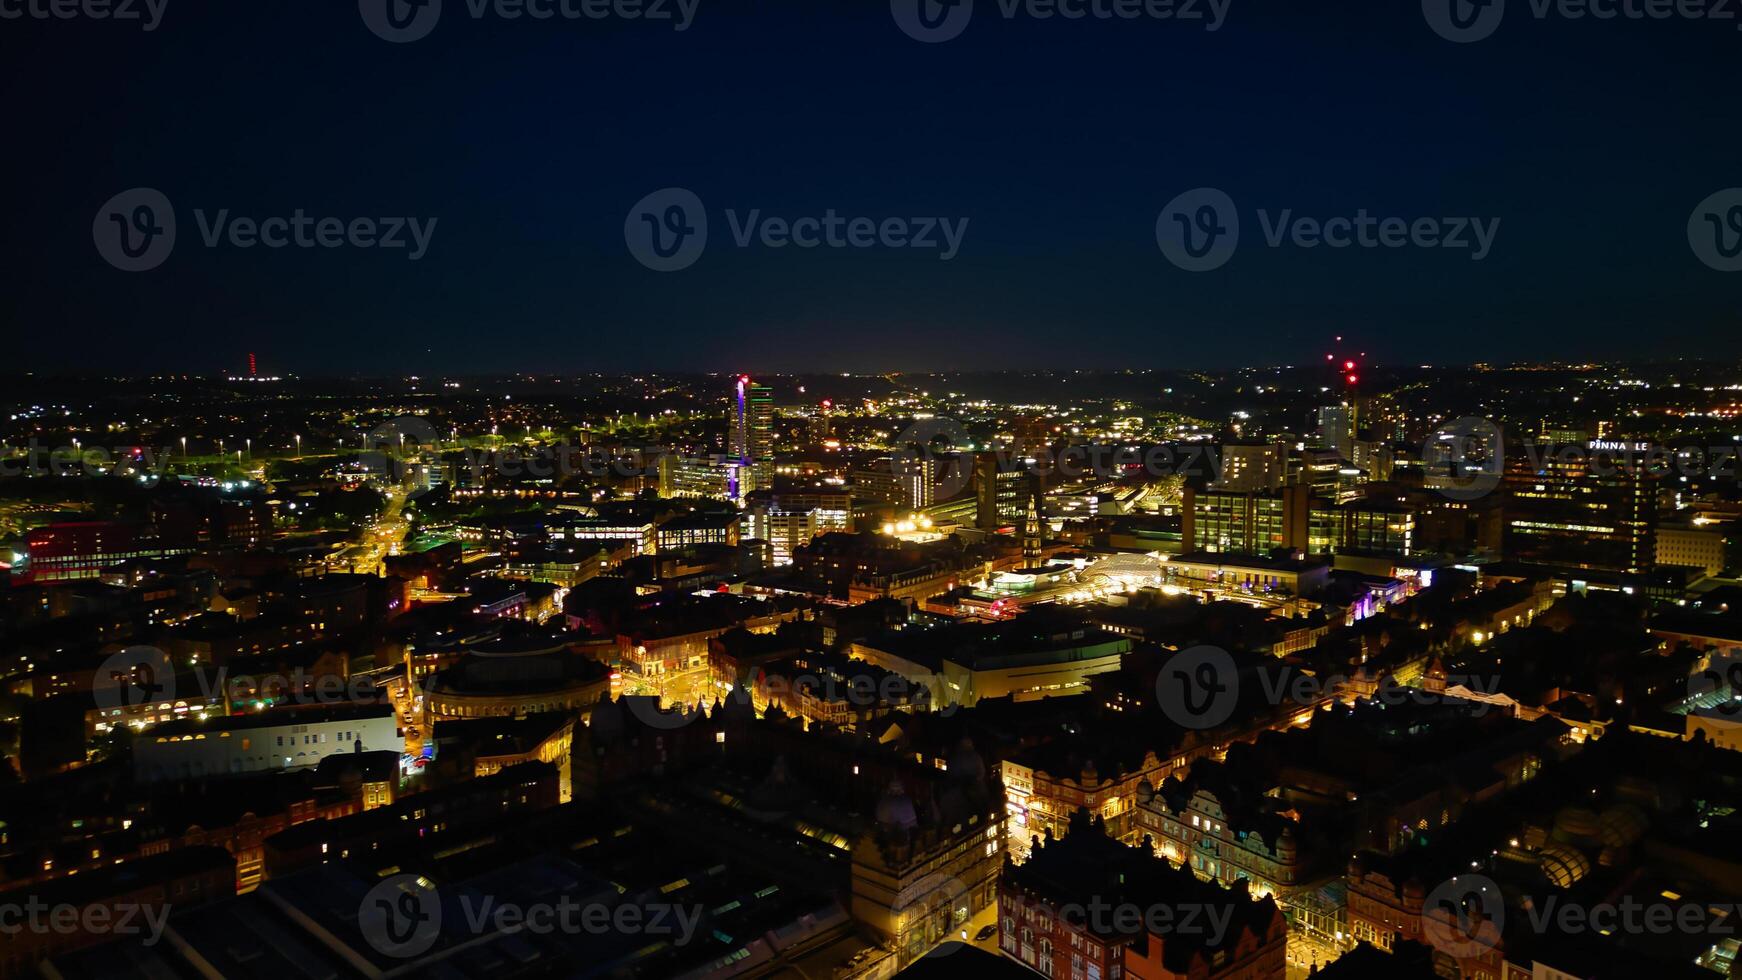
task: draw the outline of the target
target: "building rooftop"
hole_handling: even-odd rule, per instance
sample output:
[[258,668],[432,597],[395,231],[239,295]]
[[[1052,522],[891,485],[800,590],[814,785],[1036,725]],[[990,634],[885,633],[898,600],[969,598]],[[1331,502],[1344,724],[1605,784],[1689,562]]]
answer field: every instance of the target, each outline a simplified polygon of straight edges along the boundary
[[1300,558],[1292,557],[1280,558],[1260,555],[1232,552],[1193,551],[1174,556],[1170,562],[1213,565],[1225,567],[1246,568],[1296,573],[1305,572],[1328,567],[1330,563],[1320,558]]
[[190,734],[245,731],[289,725],[301,725],[372,719],[391,719],[394,715],[392,708],[380,703],[340,703],[342,704],[288,705],[246,714],[210,718],[204,721],[181,719],[157,726],[142,737],[159,739]]

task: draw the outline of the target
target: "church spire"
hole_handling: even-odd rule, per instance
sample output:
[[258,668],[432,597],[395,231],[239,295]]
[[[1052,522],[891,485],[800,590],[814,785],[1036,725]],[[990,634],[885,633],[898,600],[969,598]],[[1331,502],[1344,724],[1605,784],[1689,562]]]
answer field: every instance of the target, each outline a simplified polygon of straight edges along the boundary
[[1023,529],[1023,555],[1025,563],[1028,567],[1038,566],[1040,560],[1042,539],[1041,522],[1041,485],[1038,477],[1031,477]]

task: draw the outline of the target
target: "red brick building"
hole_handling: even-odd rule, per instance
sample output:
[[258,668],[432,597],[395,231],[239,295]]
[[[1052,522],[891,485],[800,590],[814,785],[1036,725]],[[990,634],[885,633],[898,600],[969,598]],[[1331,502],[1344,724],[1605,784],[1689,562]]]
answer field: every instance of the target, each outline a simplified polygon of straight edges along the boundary
[[1281,980],[1285,975],[1286,922],[1272,899],[1253,900],[1243,886],[1230,889],[1199,880],[1194,874],[1156,857],[1151,842],[1135,848],[1114,840],[1087,810],[1078,810],[1065,837],[1038,842],[1024,865],[1006,863],[999,885],[999,942],[1002,953],[1048,977],[1072,980]]

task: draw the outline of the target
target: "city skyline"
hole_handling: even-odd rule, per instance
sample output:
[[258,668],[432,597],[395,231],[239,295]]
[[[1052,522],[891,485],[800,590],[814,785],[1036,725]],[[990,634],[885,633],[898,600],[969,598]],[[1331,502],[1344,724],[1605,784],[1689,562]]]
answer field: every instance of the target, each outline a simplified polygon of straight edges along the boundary
[[845,980],[922,976],[937,963],[1055,978],[1080,961],[1112,977],[1191,960],[1211,980],[1527,975],[1539,963],[1582,980],[1722,976],[1742,959],[1728,932],[1726,858],[1734,833],[1742,638],[1742,365],[1386,371],[1350,343],[1295,371],[936,376],[668,375],[349,382],[259,375],[12,386],[0,429],[0,902],[24,965],[71,976],[242,974],[328,955],[393,968],[494,977],[499,954],[539,978],[607,957],[646,980],[827,968]]
[[0,0],[0,67],[13,191],[0,235],[0,980],[562,980],[1742,980],[1742,134],[1733,105],[1742,0],[1439,0],[1319,5],[1283,0],[248,0]]

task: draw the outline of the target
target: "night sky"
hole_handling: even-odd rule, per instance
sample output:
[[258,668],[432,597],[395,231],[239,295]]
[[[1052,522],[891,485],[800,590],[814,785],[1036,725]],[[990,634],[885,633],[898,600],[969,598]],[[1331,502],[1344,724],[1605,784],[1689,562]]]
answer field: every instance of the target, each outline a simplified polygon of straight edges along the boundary
[[[621,370],[920,370],[1021,367],[1206,367],[1303,362],[1321,356],[1331,333],[1354,334],[1375,361],[1401,363],[1742,355],[1737,313],[1742,275],[1708,269],[1690,249],[1687,226],[1696,203],[1742,181],[1736,86],[1742,21],[1537,19],[1528,0],[1514,0],[1492,38],[1456,45],[1430,31],[1419,3],[1234,0],[1220,31],[1172,20],[1008,20],[987,0],[959,38],[931,45],[907,37],[881,0],[703,0],[688,31],[646,21],[472,18],[466,0],[449,0],[433,33],[409,44],[382,41],[346,0],[170,0],[156,31],[104,20],[0,19],[8,196],[0,309],[14,368],[56,372],[238,369],[254,350],[264,371],[313,374]],[[936,250],[735,247],[725,211],[767,214],[969,218],[959,255],[945,262]],[[1257,210],[1303,215],[1500,218],[1492,253],[1477,263],[1468,250],[1266,247]],[[408,262],[407,250],[204,247],[193,210],[239,216],[436,217],[426,256]],[[1241,246],[1227,266],[1199,274],[1175,268],[1156,245],[1157,212],[1179,193],[1206,185],[1224,190],[1240,209]],[[625,247],[625,217],[645,194],[672,186],[691,189],[708,208],[709,247],[691,268],[663,274],[641,266]],[[93,221],[112,194],[156,187],[176,208],[177,245],[159,268],[130,274],[109,266],[93,244]]]

